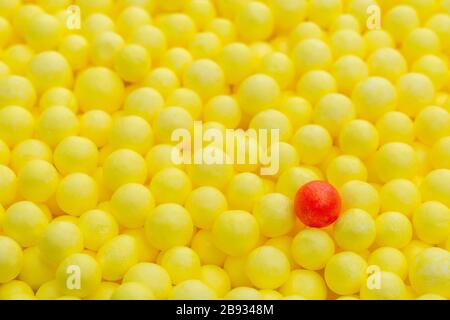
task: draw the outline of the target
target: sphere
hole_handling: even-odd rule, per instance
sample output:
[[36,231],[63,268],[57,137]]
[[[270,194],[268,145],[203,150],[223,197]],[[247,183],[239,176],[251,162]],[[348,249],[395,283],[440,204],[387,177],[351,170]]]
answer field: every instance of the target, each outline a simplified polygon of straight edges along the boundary
[[347,251],[343,251],[334,255],[328,262],[325,268],[324,277],[329,288],[334,292],[341,295],[348,295],[358,293],[361,287],[364,287],[364,283],[366,276],[367,263],[365,261],[362,257],[355,253]]
[[0,261],[0,283],[4,284],[9,282],[17,277],[22,269],[23,263],[23,254],[21,248],[17,242],[10,238],[6,236],[0,236],[0,252],[2,257],[3,257]]

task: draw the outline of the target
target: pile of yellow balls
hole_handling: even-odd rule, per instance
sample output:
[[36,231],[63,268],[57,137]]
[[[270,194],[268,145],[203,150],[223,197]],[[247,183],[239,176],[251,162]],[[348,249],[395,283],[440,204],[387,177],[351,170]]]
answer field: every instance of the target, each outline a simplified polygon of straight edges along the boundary
[[[450,299],[450,0],[0,0],[0,299]],[[175,144],[170,137],[177,128],[192,130],[195,121],[202,121],[205,127],[219,129],[279,129],[279,164],[278,173],[270,176],[260,175],[261,163],[181,164],[173,162]],[[293,199],[299,187],[312,180],[327,180],[340,192],[343,210],[334,225],[321,229],[306,227],[295,217]],[[259,147],[259,141],[249,139],[246,144]]]

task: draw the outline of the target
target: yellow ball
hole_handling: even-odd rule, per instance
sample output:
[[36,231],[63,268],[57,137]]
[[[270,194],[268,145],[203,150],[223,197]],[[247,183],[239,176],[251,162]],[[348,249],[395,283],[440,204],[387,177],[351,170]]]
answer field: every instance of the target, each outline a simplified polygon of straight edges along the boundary
[[95,290],[85,298],[88,300],[111,300],[111,298],[114,292],[119,285],[119,284],[111,282],[101,282],[97,289]]
[[425,177],[420,186],[420,190],[422,197],[422,201],[439,201],[448,207],[450,206],[450,187],[448,183],[450,176],[450,169],[439,169],[432,171]]
[[193,279],[194,280],[186,280],[176,285],[173,289],[170,295],[169,299],[174,300],[212,300],[216,299],[216,294],[213,289],[208,286],[204,283],[202,281]]
[[414,126],[412,120],[408,116],[401,112],[394,111],[390,111],[381,116],[381,118],[377,121],[376,126],[378,133],[379,133],[380,143],[383,144],[390,142],[400,142],[411,143],[414,139]]
[[93,40],[97,36],[101,34],[106,34],[114,30],[114,23],[110,17],[102,13],[94,13],[89,15],[82,21],[81,30],[83,35],[89,40]]
[[259,66],[259,71],[268,75],[274,78],[278,83],[281,88],[285,88],[289,87],[292,83],[295,75],[295,68],[293,63],[289,57],[285,54],[280,52],[274,52],[268,54],[263,57]]
[[330,38],[330,46],[334,57],[339,57],[347,55],[354,55],[364,57],[366,52],[365,43],[364,39],[356,30],[342,29],[344,30],[339,30],[333,33]]
[[178,246],[170,249],[166,251],[163,255],[161,259],[160,265],[166,270],[175,286],[181,283],[186,280],[195,279],[199,277],[201,269],[200,260],[197,254],[189,247]]
[[139,116],[143,118],[150,123],[152,123],[153,119],[157,116],[158,112],[163,109],[164,103],[163,98],[160,93],[156,90],[152,88],[142,87],[134,90],[129,93],[124,102],[124,110],[126,114],[134,115]]
[[355,180],[350,181],[342,185],[339,191],[341,197],[342,205],[342,210],[344,211],[355,208],[364,210],[368,213],[373,217],[377,215],[380,209],[380,204],[382,204],[378,191],[370,184],[366,182]]
[[212,59],[216,57],[220,52],[222,45],[220,38],[216,34],[212,32],[202,32],[196,34],[191,41],[189,45],[189,50],[195,60],[196,59],[208,58]]
[[54,106],[44,110],[38,119],[36,125],[36,137],[52,147],[54,147],[62,140],[66,137],[77,134],[79,130],[79,123],[77,118],[71,110],[63,106]]
[[236,33],[235,26],[230,20],[222,18],[215,18],[206,26],[206,30],[211,31],[217,34],[221,40],[223,44],[226,44],[231,42],[235,40],[236,36]]
[[187,172],[194,186],[211,186],[223,190],[224,188],[233,176],[234,172],[233,165],[227,156],[222,150],[215,147],[205,148],[203,151],[199,150],[194,152],[193,159],[195,160],[201,153],[203,158],[209,154],[214,154],[218,157],[215,159],[224,159],[219,163],[206,163],[206,161],[202,161],[201,163],[195,163],[195,162],[188,166]]
[[156,299],[167,299],[172,289],[170,276],[164,268],[159,265],[152,263],[138,263],[130,268],[126,273],[123,278],[123,283],[136,282],[144,285],[148,287],[154,295]]
[[185,12],[190,16],[198,28],[201,29],[205,28],[216,16],[216,9],[213,3],[203,0],[193,0],[187,4],[185,8]]
[[426,75],[418,73],[407,73],[399,78],[397,82],[398,104],[398,109],[410,116],[416,116],[421,110],[432,102],[435,95],[435,90],[432,82]]
[[183,108],[190,113],[193,119],[197,119],[201,116],[202,110],[202,102],[201,98],[197,93],[192,90],[184,88],[177,88],[170,94],[167,100],[167,104],[173,106],[177,106]]
[[35,55],[31,60],[28,66],[27,76],[32,82],[38,93],[41,93],[52,87],[58,86],[59,87],[71,87],[73,79],[71,67],[64,56],[58,52],[54,51],[47,51]]
[[276,192],[281,193],[289,197],[289,198],[293,198],[300,187],[306,183],[315,180],[319,180],[319,176],[312,170],[308,167],[300,167],[296,166],[288,169],[280,176],[276,184]]
[[309,123],[312,117],[312,108],[309,102],[301,97],[295,96],[288,96],[283,98],[280,104],[280,111],[284,113],[289,119],[291,123],[294,128],[303,126]]
[[152,62],[158,62],[165,58],[167,43],[166,38],[164,34],[161,30],[154,26],[150,25],[142,25],[135,29],[129,36],[132,43],[139,44],[147,50],[150,55]]
[[270,2],[271,10],[273,13],[275,24],[276,29],[283,31],[288,31],[295,27],[299,22],[303,21],[307,13],[308,5],[307,1],[303,0],[275,0]]
[[150,177],[154,176],[158,172],[166,168],[173,167],[178,168],[182,168],[182,164],[177,164],[173,162],[172,153],[175,152],[180,155],[177,148],[173,146],[165,144],[158,144],[151,148],[147,154],[145,160],[146,160],[149,176]]
[[333,255],[335,251],[334,242],[327,232],[317,229],[308,228],[300,231],[293,239],[290,249],[294,261],[302,267],[308,270],[318,270],[323,269],[328,261]]
[[380,191],[381,207],[381,211],[395,211],[400,212],[408,216],[411,216],[412,212],[420,205],[421,201],[421,197],[418,189],[416,185],[410,181],[405,179],[394,179],[383,185]]
[[213,121],[221,123],[228,128],[233,128],[237,127],[240,122],[241,118],[241,110],[238,105],[236,101],[233,97],[225,95],[216,96],[209,100],[205,106],[203,114],[205,121]]
[[402,251],[407,259],[409,267],[410,266],[414,260],[416,256],[424,250],[431,247],[430,245],[418,240],[412,240],[407,246],[402,249]]
[[79,227],[81,231],[85,248],[91,250],[96,251],[107,242],[111,239],[118,235],[119,228],[117,223],[111,215],[105,211],[97,209],[87,211],[80,216],[79,223]]
[[136,152],[128,149],[120,149],[111,153],[105,160],[103,166],[103,176],[106,186],[113,191],[127,183],[136,183],[143,184],[148,176],[144,158]]
[[90,0],[92,1],[86,0],[76,0],[76,4],[80,7],[81,11],[86,13],[84,14],[88,15],[91,14],[95,12],[105,13],[106,14],[110,12],[111,11],[112,1],[110,0]]
[[78,104],[75,97],[74,93],[70,90],[66,88],[62,87],[52,87],[44,92],[41,97],[39,101],[39,110],[42,111],[48,108],[56,105],[60,106],[64,106],[66,107],[75,113],[78,111]]
[[431,145],[441,138],[445,137],[450,135],[450,116],[449,112],[442,108],[437,106],[428,106],[420,111],[417,116],[415,120],[414,126],[417,137],[420,141],[427,145]]
[[354,109],[351,100],[344,95],[340,94],[331,93],[324,96],[320,99],[315,107],[313,116],[314,122],[323,127],[327,129],[331,136],[336,137],[339,133],[345,124],[350,121],[354,119]]
[[8,205],[13,202],[16,196],[17,188],[17,178],[15,174],[9,167],[0,164],[0,205],[4,206]]
[[[434,31],[436,35],[440,38],[442,48],[448,52],[450,48],[450,43],[449,39],[450,33],[450,15],[449,17],[450,10],[447,9],[447,14],[443,13],[437,13],[430,18],[426,23],[426,27]],[[443,0],[441,6],[444,7],[444,2]],[[449,4],[447,0],[447,8]]]
[[375,30],[370,30],[365,33],[364,37],[366,44],[367,53],[370,54],[381,48],[393,48],[394,46],[394,41],[393,37],[390,33],[385,30],[379,29],[373,29]]
[[317,69],[327,69],[331,65],[332,61],[332,54],[330,49],[327,44],[323,41],[319,39],[305,39],[294,46],[292,53],[292,59],[295,65],[298,72],[301,73]]
[[135,228],[143,226],[147,218],[154,206],[154,200],[152,195],[146,187],[142,185],[133,183],[123,185],[116,190],[112,196],[110,202],[111,213],[121,225],[127,228]]
[[235,287],[235,288],[231,290],[225,295],[224,299],[227,300],[261,300],[262,296],[260,292],[257,290],[253,288],[249,287]]
[[[100,33],[93,38],[89,50],[89,56],[91,61],[96,65],[107,67],[111,67],[114,65],[115,57],[120,50],[126,45],[123,39],[119,34],[115,33],[111,30]],[[88,16],[87,20],[90,18]]]
[[33,300],[35,299],[33,291],[31,287],[26,283],[22,281],[17,280],[13,280],[9,282],[4,284],[0,288],[0,300]]
[[322,127],[318,125],[309,124],[302,127],[295,133],[292,139],[292,144],[297,150],[300,158],[303,163],[310,165],[314,165],[319,163],[323,161],[331,149],[332,144],[332,140],[330,134]]
[[177,168],[164,168],[153,176],[150,185],[150,189],[155,198],[156,203],[170,203],[168,202],[183,204],[191,191],[191,182],[185,172]]
[[402,300],[406,298],[407,291],[405,286],[401,278],[396,274],[392,272],[382,271],[377,274],[374,274],[373,277],[379,277],[379,282],[380,288],[376,284],[378,283],[371,283],[370,277],[366,282],[361,288],[360,295],[361,300]]
[[44,260],[54,266],[56,266],[67,257],[74,253],[81,252],[83,248],[83,241],[82,234],[78,226],[72,222],[64,221],[52,221],[47,227],[43,234],[39,243],[40,251]]
[[316,23],[321,26],[319,27],[325,28],[329,27],[334,20],[340,15],[343,9],[343,5],[341,1],[335,0],[313,0],[310,4],[309,10],[310,20]]
[[229,205],[231,209],[237,209],[249,211],[253,209],[254,205],[258,200],[264,193],[264,187],[262,181],[260,177],[252,173],[244,172],[236,175],[231,179],[227,188],[227,192],[226,194]]
[[363,162],[358,158],[354,156],[348,155],[341,155],[334,158],[328,165],[326,171],[326,175],[329,182],[338,188],[347,182],[353,180],[359,180],[363,181],[367,180],[367,170]]
[[358,293],[361,287],[364,287],[364,283],[366,276],[367,263],[362,257],[355,253],[347,251],[343,251],[334,255],[328,262],[325,268],[324,275],[325,280],[329,288],[334,292],[341,295],[349,295]]
[[296,25],[292,30],[289,36],[288,42],[291,49],[300,42],[307,39],[323,39],[323,32],[319,25],[313,22],[309,21],[303,21]]
[[403,214],[398,212],[391,211],[385,212],[378,216],[375,221],[377,233],[375,243],[380,246],[387,246],[397,248],[399,249],[404,247],[411,241],[413,229],[410,220]]
[[158,113],[153,123],[153,128],[155,135],[156,140],[161,143],[173,143],[175,137],[172,138],[176,129],[184,129],[191,133],[193,126],[193,120],[191,114],[183,108],[175,106],[165,108]]
[[[118,75],[109,69],[102,67],[92,67],[82,71],[78,76],[75,83],[74,91],[82,110],[87,111],[94,109],[98,109],[110,112],[116,111],[120,106],[122,102],[124,94],[124,86]],[[98,87],[98,83],[102,83],[102,86]]]
[[443,296],[435,294],[424,294],[420,296],[415,300],[448,300],[443,297]]
[[279,86],[273,78],[263,74],[254,74],[243,81],[238,90],[237,95],[237,99],[243,111],[250,116],[254,115],[260,111],[271,108],[276,102],[280,93]]
[[406,5],[398,5],[388,11],[385,16],[383,20],[383,28],[392,35],[395,41],[402,42],[409,33],[416,28],[419,27],[420,21],[418,15],[416,11],[413,7]]
[[23,254],[20,246],[15,241],[10,238],[6,236],[0,236],[0,252],[2,257],[3,257],[0,261],[0,283],[6,283],[16,278],[19,274],[22,268],[23,264]]
[[35,246],[28,248],[23,251],[23,265],[19,275],[18,279],[25,282],[30,285],[31,288],[36,291],[45,283],[49,281],[54,278],[54,269],[50,266],[46,264],[42,257],[38,246]]
[[357,84],[352,94],[352,99],[355,106],[357,116],[371,121],[376,120],[385,113],[394,109],[397,102],[397,94],[395,88],[387,79],[380,77],[370,77]]
[[183,246],[189,244],[193,234],[193,223],[188,211],[185,208],[178,204],[172,203],[166,203],[158,206],[150,213],[145,223],[145,230],[147,238],[151,245],[160,250],[167,250],[176,246]]
[[378,133],[376,129],[370,122],[364,120],[356,119],[358,120],[353,120],[346,124],[342,129],[339,136],[339,143],[340,147],[345,153],[353,155],[361,158],[365,158],[375,152],[378,146],[379,142],[379,137]]
[[51,280],[46,282],[40,286],[36,293],[36,298],[40,300],[53,300],[59,298],[61,295],[58,284],[56,280]]
[[110,134],[109,141],[113,149],[130,149],[142,154],[146,153],[153,144],[153,132],[149,124],[145,120],[138,116],[131,115],[120,117],[115,120],[112,126]]
[[306,299],[317,300],[322,300],[326,298],[327,294],[327,288],[325,282],[321,276],[317,272],[308,270],[301,270],[300,269],[291,271],[288,279],[280,289],[279,291],[285,296],[296,295],[300,295]]
[[255,66],[254,57],[250,47],[243,43],[233,42],[223,47],[218,56],[218,61],[220,66],[224,72],[225,80],[228,84],[235,85],[240,83],[250,75]]
[[128,235],[134,238],[136,243],[138,254],[138,262],[152,262],[156,261],[159,250],[152,246],[147,239],[144,227],[136,229],[131,229],[125,230],[124,234]]
[[433,145],[430,152],[431,152],[431,161],[435,169],[445,168],[446,169],[450,169],[450,137],[448,136],[440,139]]
[[369,71],[371,75],[376,76],[383,77],[394,83],[399,77],[407,72],[407,64],[405,59],[400,52],[393,48],[380,48],[373,52],[370,56],[368,60]]
[[204,186],[196,189],[191,192],[186,200],[185,206],[192,218],[194,225],[200,228],[204,228],[208,229],[212,227],[215,218],[223,212],[227,210],[228,206],[227,201],[223,193],[219,190],[213,187],[208,186]]
[[[9,46],[2,54],[2,59],[9,68],[11,72],[22,75],[26,74],[27,67],[29,63],[34,55],[34,51],[26,45],[18,44]],[[3,80],[2,82],[7,85],[18,84],[22,86],[25,90],[25,96],[22,96],[23,92],[10,92],[6,91],[6,97],[5,95],[5,91],[2,92],[2,98],[11,98],[13,99],[18,98],[18,100],[24,99],[25,104],[28,99],[36,99],[35,93],[30,81],[28,80],[25,82],[19,79],[24,79],[19,76],[9,75],[3,78],[9,80]]]
[[430,54],[428,55],[424,55],[415,61],[411,69],[413,72],[425,74],[427,76],[432,80],[435,88],[437,90],[441,89],[449,78],[450,73],[447,61],[442,59],[436,55]]
[[406,179],[414,177],[418,168],[418,160],[413,148],[408,144],[397,142],[391,142],[381,146],[375,155],[375,169],[378,176],[382,181],[387,182],[393,179],[397,179],[402,178]]
[[138,82],[143,79],[150,69],[151,67],[151,58],[149,54],[146,49],[142,46],[137,44],[128,44],[120,49],[115,57],[114,62],[114,67],[118,75],[125,81],[129,82],[134,83]]
[[359,57],[355,55],[345,55],[338,58],[333,64],[331,69],[331,73],[336,80],[338,89],[344,93],[350,95],[354,87],[361,81],[366,79],[369,75],[369,71],[368,67],[364,61]]
[[140,27],[147,25],[151,23],[151,18],[149,14],[145,9],[138,6],[130,6],[123,9],[118,15],[116,19],[116,27],[119,33],[123,36],[128,38]]
[[444,249],[438,248],[429,248],[422,251],[415,259],[410,268],[409,277],[411,283],[414,290],[420,294],[429,293],[438,294],[450,300],[450,291],[449,284],[450,274],[449,270],[450,260],[450,253]]
[[259,225],[261,234],[268,237],[276,237],[284,235],[291,231],[296,221],[292,201],[285,195],[278,193],[270,193],[261,197],[255,204],[253,210],[253,214]]
[[161,65],[173,71],[179,76],[183,74],[185,70],[192,62],[192,56],[189,51],[184,48],[175,47],[177,48],[172,48],[166,51],[162,60]]
[[380,247],[373,251],[370,255],[368,259],[368,266],[373,265],[379,267],[382,271],[386,271],[391,272],[397,274],[400,278],[404,280],[406,278],[408,270],[408,263],[406,258],[404,254],[399,250],[395,248],[389,247]]
[[205,265],[201,267],[199,279],[208,286],[215,291],[217,297],[223,297],[226,293],[230,291],[230,280],[228,275],[225,270],[217,266],[213,265]]
[[109,281],[116,281],[122,279],[125,273],[134,265],[138,262],[138,254],[136,242],[134,238],[128,235],[121,234],[111,239],[98,249],[96,258],[102,269],[102,278]]
[[29,247],[34,245],[38,242],[43,231],[46,227],[48,222],[46,215],[42,212],[38,206],[31,202],[27,201],[19,201],[10,206],[6,211],[1,207],[1,225],[4,235],[16,240],[22,247]]
[[56,279],[61,291],[63,294],[78,297],[85,297],[90,294],[100,285],[101,279],[101,270],[99,264],[94,258],[87,254],[81,253],[75,253],[64,259],[58,267],[56,271]]
[[440,202],[434,201],[423,202],[414,212],[413,217],[413,224],[415,232],[420,240],[432,244],[436,244],[443,243],[447,238],[450,233],[450,210]]
[[[32,115],[29,111],[22,107],[16,106],[7,106],[0,109],[0,137],[9,147],[13,147],[19,143],[23,141],[32,137],[34,129],[35,122]],[[16,88],[13,90],[17,90]]]
[[60,208],[67,213],[74,216],[79,216],[87,210],[94,209],[98,201],[98,186],[94,179],[83,173],[74,173],[68,175],[61,180],[56,192],[56,200]]
[[245,267],[246,257],[244,256],[239,257],[227,256],[224,265],[224,269],[230,277],[231,284],[233,288],[244,286],[252,286],[252,284],[248,278],[245,271]]
[[220,266],[223,266],[226,258],[226,255],[213,244],[213,238],[212,234],[210,230],[199,230],[192,239],[191,243],[191,247],[198,255],[203,265],[204,264],[208,264]]
[[163,31],[167,39],[168,47],[183,47],[189,44],[192,39],[196,33],[196,27],[191,17],[185,14],[179,13],[174,13],[160,16],[156,22],[158,27]]
[[163,97],[167,97],[171,92],[180,86],[180,82],[175,72],[168,68],[161,67],[154,69],[144,78],[143,85],[147,87],[151,87],[157,90]]
[[149,288],[143,284],[138,282],[126,282],[117,287],[111,297],[111,300],[154,300],[155,296]]
[[59,178],[57,171],[49,162],[38,159],[28,161],[19,172],[17,182],[19,194],[25,199],[36,202],[45,202],[53,196],[58,186]]
[[313,70],[304,74],[299,80],[297,84],[296,89],[297,93],[306,99],[312,104],[316,104],[321,98],[328,94],[333,93],[337,91],[337,86],[336,81],[331,74],[325,71],[321,70]]
[[413,61],[427,54],[437,54],[440,52],[441,48],[439,37],[436,34],[432,29],[424,28],[416,28],[409,33],[403,41],[403,45],[402,50],[406,58]]
[[28,23],[26,23],[24,33],[24,37],[27,43],[34,49],[39,51],[50,50],[55,48],[61,39],[64,31],[63,27],[59,20],[54,16],[44,13],[39,13],[30,17]]
[[277,110],[273,109],[267,109],[256,114],[252,119],[249,124],[249,128],[260,132],[259,130],[267,131],[269,135],[273,130],[278,130],[280,140],[285,141],[290,140],[292,133],[292,126],[290,121],[288,117],[283,113]]
[[237,13],[235,20],[236,30],[239,36],[245,41],[257,41],[264,40],[270,37],[274,28],[274,20],[272,12],[268,6],[263,3],[251,1],[245,4],[242,7]]
[[342,214],[335,223],[333,229],[334,238],[339,247],[345,250],[353,251],[358,253],[369,248],[375,240],[376,232],[375,222],[370,214],[363,210],[354,208],[347,211]]
[[74,71],[80,70],[86,67],[88,63],[89,55],[89,44],[86,38],[80,35],[71,34],[64,37],[58,47],[58,51],[64,56],[71,67]]
[[290,263],[282,251],[272,246],[263,246],[257,248],[250,252],[246,259],[245,267],[246,273],[253,285],[260,289],[275,289],[281,286],[287,281],[290,271]]
[[92,110],[84,113],[80,118],[80,135],[86,137],[98,147],[102,147],[108,142],[111,129],[112,125],[112,120],[110,115],[104,111],[100,110]]
[[88,174],[93,173],[96,168],[98,160],[98,155],[97,146],[90,140],[86,138],[74,136],[70,136],[63,139],[56,147],[54,151],[53,159],[56,167],[61,174],[66,175],[71,173],[80,172]]
[[214,244],[221,250],[227,254],[233,256],[239,256],[247,253],[256,246],[260,236],[259,227],[255,217],[246,211],[238,210],[232,210],[221,213],[216,219],[212,228],[212,232]]

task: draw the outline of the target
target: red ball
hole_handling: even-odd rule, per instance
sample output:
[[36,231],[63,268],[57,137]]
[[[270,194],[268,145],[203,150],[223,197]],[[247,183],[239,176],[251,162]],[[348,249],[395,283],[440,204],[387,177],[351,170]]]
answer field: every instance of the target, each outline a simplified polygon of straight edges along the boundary
[[313,181],[303,185],[297,192],[295,198],[295,203],[294,205],[296,214],[301,221],[307,226],[320,228],[325,227],[333,223],[338,218],[341,207],[341,202],[339,194],[335,188],[327,182],[321,181]]

